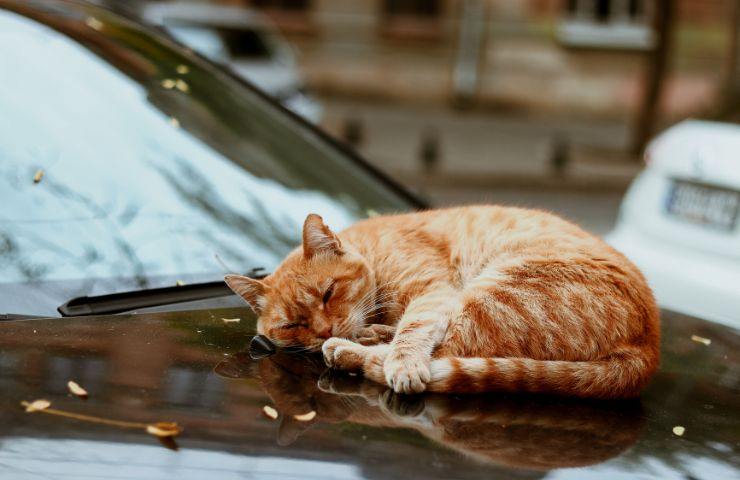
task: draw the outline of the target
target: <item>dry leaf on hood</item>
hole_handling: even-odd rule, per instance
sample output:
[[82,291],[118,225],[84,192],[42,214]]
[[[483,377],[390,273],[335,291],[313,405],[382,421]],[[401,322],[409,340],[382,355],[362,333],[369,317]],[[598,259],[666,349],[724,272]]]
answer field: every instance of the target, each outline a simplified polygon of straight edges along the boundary
[[34,184],[38,184],[42,179],[44,175],[44,171],[42,169],[38,169],[35,173],[33,179]]
[[313,420],[316,416],[316,412],[314,411],[307,412],[309,413],[298,415],[294,415],[293,418],[299,421],[306,422]]
[[47,400],[43,399],[39,399],[29,403],[25,402],[20,403],[25,406],[26,412],[34,412],[44,410],[51,406],[51,402]]
[[146,425],[146,429],[147,433],[159,437],[171,437],[176,436],[180,434],[182,430],[177,423],[173,422],[156,422],[158,423]]
[[709,346],[711,343],[711,339],[710,339],[696,335],[691,335],[691,340],[695,342],[705,344],[703,345]]
[[266,416],[271,419],[274,420],[278,418],[278,411],[272,407],[268,406],[264,406],[262,410],[265,415]]
[[104,25],[101,21],[94,17],[88,17],[85,21],[86,25],[93,29],[98,31],[102,30],[102,29]]
[[187,93],[189,90],[189,86],[186,82],[181,79],[177,79],[175,82],[175,87],[179,90],[184,93]]
[[672,430],[675,435],[679,436],[683,436],[683,435],[685,432],[685,427],[681,426],[674,426]]
[[88,392],[78,384],[70,379],[67,384],[68,388],[71,393],[80,397],[87,398],[88,394]]
[[225,323],[236,323],[240,322],[240,318],[222,318],[222,321]]

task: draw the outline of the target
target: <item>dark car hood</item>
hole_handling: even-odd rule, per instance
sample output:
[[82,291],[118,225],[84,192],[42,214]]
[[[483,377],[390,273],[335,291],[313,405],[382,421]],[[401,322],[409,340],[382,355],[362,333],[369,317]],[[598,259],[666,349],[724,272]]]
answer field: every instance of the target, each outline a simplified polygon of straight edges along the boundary
[[[604,402],[513,395],[398,397],[358,377],[329,375],[318,358],[282,353],[253,361],[246,348],[255,332],[254,316],[245,308],[196,311],[16,321],[0,323],[0,472],[3,478],[203,478],[210,475],[222,478],[490,478],[497,475],[507,478],[634,478],[729,478],[737,475],[740,425],[740,336],[733,330],[676,314],[664,313],[662,368],[640,401]],[[185,429],[175,443],[161,442],[138,425],[159,421],[176,421]],[[72,418],[46,413],[24,413],[21,402],[41,398],[51,401],[53,410],[92,417]],[[87,401],[69,394],[66,381],[74,380],[90,392]],[[275,408],[280,416],[274,421],[262,412],[265,405]],[[691,339],[692,335],[712,340],[709,345]],[[105,423],[109,420],[134,422],[130,425]],[[676,426],[685,428],[682,437],[673,432]]]

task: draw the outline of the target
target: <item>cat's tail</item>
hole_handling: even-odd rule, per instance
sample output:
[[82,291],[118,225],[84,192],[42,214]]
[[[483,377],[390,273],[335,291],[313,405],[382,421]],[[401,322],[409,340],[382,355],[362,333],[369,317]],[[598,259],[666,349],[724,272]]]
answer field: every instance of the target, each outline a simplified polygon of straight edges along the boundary
[[658,352],[648,346],[630,346],[622,348],[603,358],[595,361],[547,361],[524,358],[443,358],[433,360],[431,364],[431,380],[426,387],[429,392],[473,393],[489,391],[501,391],[543,393],[594,398],[624,398],[637,396],[650,379],[658,364]]
[[[619,349],[607,356],[595,361],[553,361],[524,358],[464,358],[456,357],[433,359],[431,363],[431,379],[426,387],[427,391],[445,393],[475,393],[497,391],[541,393],[593,398],[626,398],[638,396],[657,368],[659,355],[657,349],[647,346],[628,346]],[[367,377],[385,384],[381,363],[377,362],[365,370]]]

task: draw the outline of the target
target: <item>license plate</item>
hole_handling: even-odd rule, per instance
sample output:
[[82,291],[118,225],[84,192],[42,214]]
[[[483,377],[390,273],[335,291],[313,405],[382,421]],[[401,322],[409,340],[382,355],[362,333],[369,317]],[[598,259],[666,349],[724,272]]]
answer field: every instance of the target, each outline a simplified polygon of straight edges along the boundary
[[666,212],[670,215],[685,221],[716,229],[727,231],[734,230],[740,209],[740,192],[738,191],[681,180],[673,180],[666,203]]

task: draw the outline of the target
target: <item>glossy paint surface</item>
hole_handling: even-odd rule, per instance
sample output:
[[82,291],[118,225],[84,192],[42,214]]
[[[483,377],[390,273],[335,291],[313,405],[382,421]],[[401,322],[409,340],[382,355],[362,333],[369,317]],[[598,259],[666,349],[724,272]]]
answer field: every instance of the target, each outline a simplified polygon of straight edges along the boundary
[[[0,326],[0,472],[1,478],[202,478],[208,474],[224,478],[646,478],[736,478],[740,472],[740,396],[740,337],[735,330],[667,312],[663,318],[664,342],[662,368],[639,402],[594,402],[557,398],[505,395],[400,397],[358,377],[332,375],[318,358],[281,352],[253,361],[247,348],[255,332],[254,318],[246,308],[220,309],[96,317],[3,322]],[[144,423],[173,420],[185,429],[174,444],[163,444],[140,428],[125,428],[108,424],[107,420]],[[47,398],[58,411],[95,417],[79,419],[41,412],[25,413],[19,402]],[[90,393],[86,401],[68,392],[67,381],[74,380]],[[277,410],[277,420],[266,416],[264,406]]]

